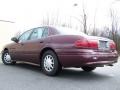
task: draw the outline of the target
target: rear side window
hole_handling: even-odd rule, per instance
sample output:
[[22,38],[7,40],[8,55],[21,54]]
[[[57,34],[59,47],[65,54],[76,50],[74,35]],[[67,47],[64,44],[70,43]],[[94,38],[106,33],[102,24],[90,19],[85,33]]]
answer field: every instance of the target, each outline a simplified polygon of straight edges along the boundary
[[42,36],[43,38],[47,37],[49,32],[48,33],[48,28],[44,28],[44,30]]
[[44,28],[39,28],[38,30],[37,28],[38,36],[37,38],[39,39],[42,38],[42,35],[44,31]]
[[40,27],[39,28],[35,28],[32,33],[29,39],[31,40],[38,39],[42,38],[43,34],[45,34],[44,30],[46,30],[44,28]]

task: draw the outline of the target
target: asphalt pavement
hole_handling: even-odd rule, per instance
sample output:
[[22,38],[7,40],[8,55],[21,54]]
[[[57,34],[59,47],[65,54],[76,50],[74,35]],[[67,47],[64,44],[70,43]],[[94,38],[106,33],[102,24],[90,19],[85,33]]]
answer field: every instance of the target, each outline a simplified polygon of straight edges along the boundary
[[95,70],[94,71],[89,73],[87,72],[82,71],[82,69],[78,68],[67,68],[62,71],[59,76],[53,77],[48,76],[44,75],[38,66],[35,66],[21,63],[14,65],[4,65],[1,61],[0,63],[0,90],[120,90],[120,62],[116,63],[113,67],[108,66],[104,67],[100,67]]

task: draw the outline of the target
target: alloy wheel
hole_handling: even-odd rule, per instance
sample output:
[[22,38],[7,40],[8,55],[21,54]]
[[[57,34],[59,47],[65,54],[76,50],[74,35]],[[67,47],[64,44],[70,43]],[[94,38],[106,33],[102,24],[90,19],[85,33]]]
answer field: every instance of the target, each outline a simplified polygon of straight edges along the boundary
[[54,59],[52,55],[46,55],[44,59],[44,66],[45,70],[49,72],[53,70],[54,66]]

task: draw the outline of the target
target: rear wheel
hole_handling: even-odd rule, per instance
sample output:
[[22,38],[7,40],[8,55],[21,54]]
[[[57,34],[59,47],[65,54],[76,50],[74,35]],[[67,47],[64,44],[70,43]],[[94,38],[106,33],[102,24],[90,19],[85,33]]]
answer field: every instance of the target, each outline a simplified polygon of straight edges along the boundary
[[61,66],[58,60],[57,56],[53,51],[49,50],[45,52],[42,57],[42,61],[41,64],[42,70],[46,75],[53,76],[57,75],[61,69]]
[[2,62],[6,65],[10,65],[17,64],[15,63],[17,62],[12,60],[10,55],[8,51],[9,50],[5,50],[4,52],[3,50],[2,57]]
[[96,67],[95,67],[83,66],[85,67],[81,67],[84,71],[89,72],[90,72],[96,69]]

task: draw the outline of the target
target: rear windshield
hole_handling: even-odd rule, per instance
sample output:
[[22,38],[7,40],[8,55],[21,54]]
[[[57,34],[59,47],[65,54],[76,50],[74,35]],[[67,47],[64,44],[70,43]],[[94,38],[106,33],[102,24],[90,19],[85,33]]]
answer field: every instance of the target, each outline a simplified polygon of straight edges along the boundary
[[58,27],[56,28],[59,34],[64,35],[78,35],[87,36],[87,35],[78,30],[70,28],[62,27]]

